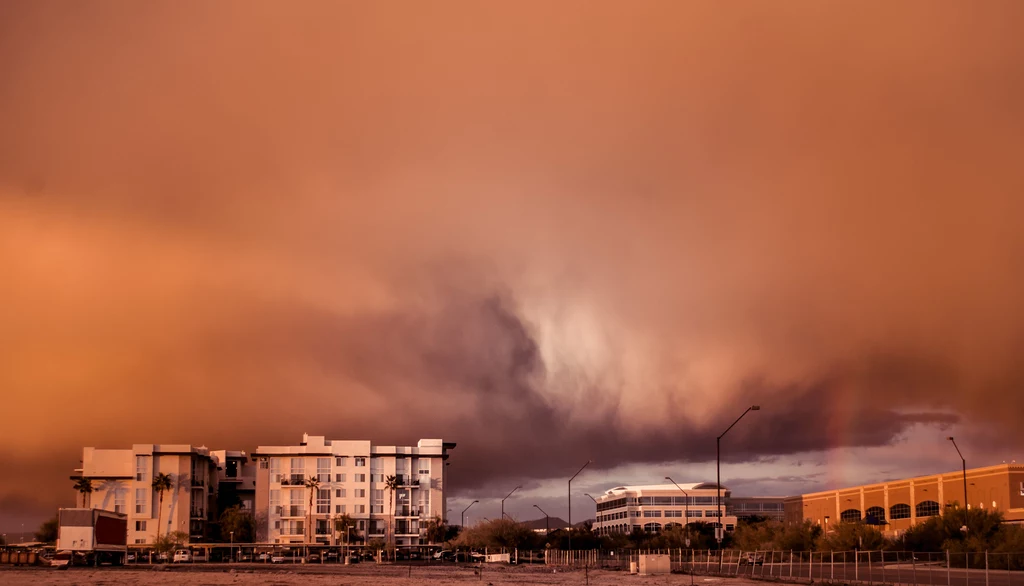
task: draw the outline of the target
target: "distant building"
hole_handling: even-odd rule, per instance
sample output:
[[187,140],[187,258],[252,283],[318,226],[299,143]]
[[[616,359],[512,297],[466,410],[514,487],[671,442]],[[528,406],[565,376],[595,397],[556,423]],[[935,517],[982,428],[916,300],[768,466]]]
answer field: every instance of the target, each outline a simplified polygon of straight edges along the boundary
[[[680,525],[696,522],[706,522],[718,525],[718,490],[715,483],[694,483],[678,485],[668,484],[633,486],[620,486],[607,491],[597,498],[597,519],[593,529],[600,534],[627,533],[636,530],[654,532]],[[724,485],[721,489],[723,504],[723,523],[726,531],[733,530],[737,521],[728,505],[730,492]]]
[[[422,439],[414,446],[375,446],[369,441],[327,440],[322,436],[303,435],[303,442],[296,446],[260,446],[252,456],[257,463],[255,509],[264,526],[257,529],[272,543],[294,543],[313,542],[333,545],[385,538],[390,517],[389,500],[394,506],[394,536],[396,545],[418,545],[426,522],[435,517],[446,519],[446,478],[445,461],[455,444],[436,439]],[[354,526],[348,535],[332,531],[333,520],[346,515],[353,520]],[[305,483],[315,477],[319,483],[313,494],[313,508],[309,512],[310,490]],[[385,485],[386,477],[396,476],[398,487],[391,496]]]
[[727,502],[727,506],[738,520],[761,519],[767,519],[781,521],[785,520],[785,513],[784,502],[787,497],[737,497],[733,496]]
[[[82,467],[76,470],[71,480],[90,479],[93,493],[85,495],[85,505],[90,508],[101,509],[128,514],[128,544],[154,543],[156,536],[178,531],[187,533],[192,540],[202,540],[206,537],[217,480],[217,463],[207,448],[175,444],[135,444],[129,449],[102,449],[91,447],[83,448]],[[153,476],[161,473],[169,474],[173,488],[163,494],[162,510],[158,510],[161,496],[152,489]],[[76,492],[76,501],[81,505],[82,496]]]
[[[960,506],[964,500],[964,480],[962,471],[944,473],[806,494],[785,499],[785,518],[788,523],[799,523],[805,520],[826,527],[840,521],[863,521],[878,524],[887,535],[897,535],[926,518],[938,515],[945,507]],[[1007,522],[1024,523],[1024,465],[1012,464],[992,466],[966,470],[968,508],[1001,510]]]

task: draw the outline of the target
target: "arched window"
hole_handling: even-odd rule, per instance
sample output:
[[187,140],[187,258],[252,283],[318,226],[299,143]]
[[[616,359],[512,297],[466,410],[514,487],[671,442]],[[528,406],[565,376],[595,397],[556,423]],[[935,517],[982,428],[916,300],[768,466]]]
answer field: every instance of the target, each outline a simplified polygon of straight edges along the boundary
[[663,528],[666,530],[669,530],[675,527],[679,527],[682,526],[678,523],[674,523],[670,522],[665,524]]
[[908,504],[901,503],[890,506],[890,520],[906,519],[911,517],[911,510]]
[[861,514],[859,509],[847,509],[841,512],[841,522],[855,522],[861,520]]
[[661,527],[660,523],[655,523],[651,522],[653,523],[648,523],[643,526],[644,531],[654,533],[660,531]]
[[915,506],[916,512],[916,516],[921,517],[937,516],[939,513],[939,505],[936,501],[927,501],[923,501]]
[[885,511],[883,507],[875,506],[867,508],[866,512],[865,517],[873,517],[875,521],[885,521]]

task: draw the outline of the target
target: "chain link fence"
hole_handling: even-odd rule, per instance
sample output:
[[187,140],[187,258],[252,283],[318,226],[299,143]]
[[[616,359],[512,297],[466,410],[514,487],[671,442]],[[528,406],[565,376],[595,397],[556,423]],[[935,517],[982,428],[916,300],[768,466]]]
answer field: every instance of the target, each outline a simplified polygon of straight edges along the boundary
[[[544,553],[545,564],[562,567],[629,570],[632,562],[637,563],[640,555],[668,555],[672,571],[697,575],[738,576],[792,582],[813,582],[943,586],[1024,586],[1024,553],[982,552],[840,551],[813,552],[668,549],[631,549],[608,551],[567,551],[549,550]],[[537,559],[537,555],[530,553],[531,559]]]

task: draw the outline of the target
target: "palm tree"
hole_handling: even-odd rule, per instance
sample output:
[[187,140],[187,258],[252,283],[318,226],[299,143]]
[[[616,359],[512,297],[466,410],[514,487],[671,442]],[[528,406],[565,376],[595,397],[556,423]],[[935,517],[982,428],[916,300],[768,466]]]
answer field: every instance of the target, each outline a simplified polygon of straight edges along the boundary
[[75,482],[74,489],[82,494],[82,508],[87,508],[86,499],[86,495],[93,493],[92,481],[88,478],[81,477]]
[[151,483],[152,489],[158,493],[158,519],[157,532],[156,536],[158,541],[160,538],[160,532],[162,520],[162,504],[165,492],[172,490],[173,486],[173,478],[168,473],[160,473],[155,475]]
[[349,529],[355,525],[353,518],[346,513],[341,515],[335,519],[335,530],[344,532],[345,538],[344,543],[348,546],[348,541]]
[[434,516],[424,525],[425,534],[430,544],[442,543],[447,533],[447,526],[441,518],[440,516]]
[[389,546],[393,540],[393,527],[395,514],[394,511],[394,493],[398,486],[397,477],[394,475],[388,475],[385,480],[385,489],[388,490],[389,496],[389,503],[388,508],[390,515],[388,530],[391,538],[388,542]]
[[312,515],[314,500],[314,495],[319,487],[320,482],[318,476],[312,476],[306,480],[305,485],[310,490],[309,503],[309,510],[307,514],[308,522],[308,527],[307,531],[308,533],[307,542],[311,542],[314,534],[312,527]]

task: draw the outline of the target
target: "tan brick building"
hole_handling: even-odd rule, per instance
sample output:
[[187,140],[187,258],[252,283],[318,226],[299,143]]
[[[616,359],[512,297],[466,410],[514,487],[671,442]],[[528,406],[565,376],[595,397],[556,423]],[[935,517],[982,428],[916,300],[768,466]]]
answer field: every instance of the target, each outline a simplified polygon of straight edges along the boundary
[[[807,494],[787,498],[784,505],[786,522],[797,523],[808,520],[817,525],[827,526],[836,522],[861,520],[870,516],[886,524],[881,527],[887,535],[898,534],[928,517],[938,515],[946,506],[959,506],[964,499],[963,471],[945,473]],[[1006,522],[1024,523],[1024,465],[1012,464],[992,466],[967,470],[967,501],[970,508],[996,509],[1003,512]]]

